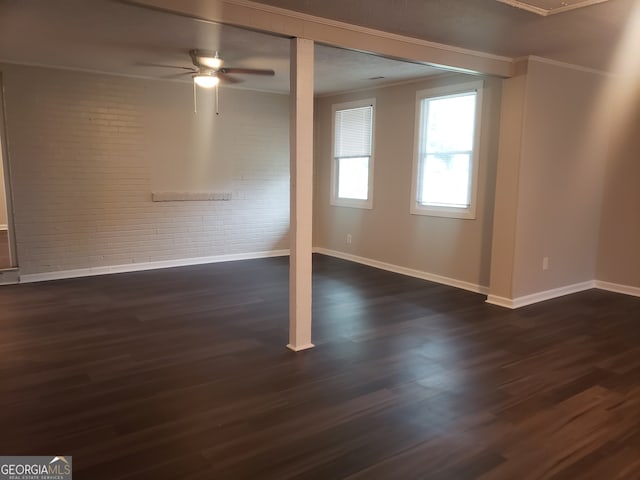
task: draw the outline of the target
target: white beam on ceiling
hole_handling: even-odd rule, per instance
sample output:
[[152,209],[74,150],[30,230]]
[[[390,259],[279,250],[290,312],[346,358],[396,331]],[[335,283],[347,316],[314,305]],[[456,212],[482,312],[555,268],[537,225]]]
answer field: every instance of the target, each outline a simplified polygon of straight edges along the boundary
[[124,0],[125,3],[156,9],[207,21],[244,27],[285,36],[304,38],[334,46],[401,59],[414,61],[437,67],[455,71],[484,74],[506,78],[513,75],[513,58],[505,57],[451,46],[404,36],[292,11],[244,0],[210,0],[206,2],[199,0]]

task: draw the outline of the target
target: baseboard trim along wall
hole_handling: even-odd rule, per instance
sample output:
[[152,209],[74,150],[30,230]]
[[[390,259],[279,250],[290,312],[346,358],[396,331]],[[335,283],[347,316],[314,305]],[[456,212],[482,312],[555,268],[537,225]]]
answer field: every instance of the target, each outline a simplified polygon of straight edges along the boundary
[[0,270],[0,285],[8,285],[15,284],[19,283],[19,270],[16,268],[11,268],[9,269],[4,269]]
[[0,224],[0,231],[3,230],[8,230],[8,225],[4,224]]
[[583,291],[596,288],[595,281],[587,281],[540,292],[511,299],[494,295],[488,295],[486,302],[493,305],[514,309],[540,302]]
[[596,280],[595,285],[596,288],[616,293],[626,294],[632,296],[640,297],[640,287],[636,287]]
[[110,266],[104,266],[70,270],[20,275],[20,283],[29,283],[83,277],[119,273],[125,273],[157,269],[188,266],[233,261],[263,258],[285,256],[289,256],[289,249],[284,250],[278,250],[259,252],[200,257],[130,264]]
[[[511,299],[494,295],[490,295],[488,287],[426,272],[320,247],[314,247],[313,252],[416,278],[450,286],[481,294],[487,295],[486,303],[511,309],[515,309],[540,302],[595,288],[616,293],[640,297],[640,287],[636,287],[595,280],[570,285]],[[104,266],[70,270],[20,275],[19,283],[30,283],[119,273],[123,273],[224,262],[264,258],[286,256],[290,253],[288,249],[269,251],[201,257],[111,266]],[[0,284],[7,284],[18,283],[18,273],[16,269],[4,272],[6,278],[0,278]]]
[[377,268],[384,270],[446,285],[485,295],[488,294],[488,287],[467,282],[418,270],[400,266],[363,257],[319,247],[316,247],[312,250],[317,253]]

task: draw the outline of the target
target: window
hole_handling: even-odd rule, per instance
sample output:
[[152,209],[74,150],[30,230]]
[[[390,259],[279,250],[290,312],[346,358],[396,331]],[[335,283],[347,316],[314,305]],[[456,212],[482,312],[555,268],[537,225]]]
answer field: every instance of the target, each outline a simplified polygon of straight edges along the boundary
[[417,92],[415,147],[411,204],[411,213],[426,215],[475,219],[475,201],[477,186],[478,152],[482,98],[482,81],[421,91]]
[[333,150],[331,200],[331,205],[365,208],[372,208],[373,164],[373,141],[375,98],[360,101],[333,105]]

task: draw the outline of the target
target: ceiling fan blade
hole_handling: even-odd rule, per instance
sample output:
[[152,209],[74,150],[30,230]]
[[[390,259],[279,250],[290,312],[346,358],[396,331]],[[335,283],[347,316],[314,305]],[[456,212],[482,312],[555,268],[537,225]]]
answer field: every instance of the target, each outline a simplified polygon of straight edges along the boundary
[[144,66],[152,67],[169,68],[186,70],[194,73],[198,71],[195,68],[191,67],[178,66],[174,65],[159,64],[144,62],[138,62],[137,65]]
[[274,76],[275,74],[274,70],[268,69],[254,69],[248,68],[228,67],[224,67],[219,70],[219,72],[227,74],[248,74],[270,76]]
[[219,72],[218,71],[217,75],[221,82],[221,83],[226,84],[235,84],[240,83],[243,81],[240,79],[238,79],[230,76],[225,73]]
[[187,75],[191,76],[196,72],[192,72],[191,71],[187,72],[181,72],[168,75],[165,75],[159,78],[171,79],[172,78],[181,78],[187,76]]

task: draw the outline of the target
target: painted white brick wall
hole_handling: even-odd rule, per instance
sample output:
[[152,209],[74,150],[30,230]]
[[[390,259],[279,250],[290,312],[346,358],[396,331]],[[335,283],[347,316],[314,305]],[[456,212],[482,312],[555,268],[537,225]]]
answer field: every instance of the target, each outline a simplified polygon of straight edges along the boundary
[[[166,82],[8,65],[3,65],[7,105],[7,126],[15,201],[15,222],[19,262],[21,274],[29,274],[230,254],[254,253],[288,248],[289,195],[288,100],[286,96],[236,90],[225,90],[226,111],[223,115],[237,133],[222,150],[231,164],[233,199],[228,201],[151,202],[153,158],[149,154],[145,117],[148,113],[149,88],[167,88]],[[234,99],[242,99],[243,109],[233,110]],[[172,139],[155,138],[157,148]],[[176,90],[185,87],[175,83]]]

